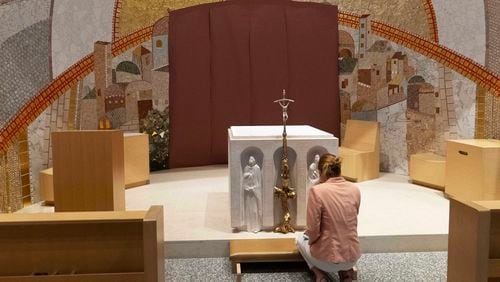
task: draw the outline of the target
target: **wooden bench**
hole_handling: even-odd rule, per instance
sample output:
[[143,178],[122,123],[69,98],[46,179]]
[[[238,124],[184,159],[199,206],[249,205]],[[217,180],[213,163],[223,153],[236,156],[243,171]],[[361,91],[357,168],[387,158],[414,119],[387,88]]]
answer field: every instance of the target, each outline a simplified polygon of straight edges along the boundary
[[342,158],[342,176],[347,179],[352,181],[359,182],[377,178],[379,177],[380,141],[380,134],[379,123],[377,122],[354,120],[347,120],[345,135],[343,140],[339,149],[339,154]]
[[241,281],[241,264],[244,263],[279,262],[299,262],[304,260],[297,248],[295,242],[295,238],[282,238],[278,239],[255,239],[233,240],[230,241],[230,258],[232,265],[232,270],[237,276],[237,281]]
[[418,153],[410,156],[409,175],[412,182],[413,183],[437,189],[444,190],[445,182],[446,165],[446,161],[445,157],[441,156],[431,153]]

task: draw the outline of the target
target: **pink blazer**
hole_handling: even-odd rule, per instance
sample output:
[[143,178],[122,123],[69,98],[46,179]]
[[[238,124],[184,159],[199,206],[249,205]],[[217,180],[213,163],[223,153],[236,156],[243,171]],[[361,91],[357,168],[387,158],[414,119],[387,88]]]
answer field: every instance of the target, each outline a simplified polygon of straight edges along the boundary
[[360,258],[361,254],[357,232],[357,217],[360,205],[360,192],[357,186],[347,181],[342,177],[335,177],[328,180],[324,183],[316,185],[310,189],[308,198],[307,211],[307,226],[306,233],[309,237],[310,251],[312,256],[319,260],[336,263],[347,262],[355,262]]

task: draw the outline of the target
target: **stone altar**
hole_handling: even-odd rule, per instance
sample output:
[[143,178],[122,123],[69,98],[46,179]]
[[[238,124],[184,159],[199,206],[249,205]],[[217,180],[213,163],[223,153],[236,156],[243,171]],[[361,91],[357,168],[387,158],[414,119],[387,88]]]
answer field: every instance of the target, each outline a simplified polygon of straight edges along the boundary
[[[244,171],[249,161],[252,156],[261,171],[261,198],[262,230],[272,230],[280,221],[280,205],[279,200],[274,198],[273,189],[280,181],[279,171],[282,152],[282,137],[283,126],[233,126],[228,129],[228,164],[230,173],[231,227],[241,231],[246,230],[245,215],[245,202],[243,184]],[[305,125],[292,125],[287,127],[288,151],[289,163],[291,171],[291,185],[295,190],[298,196],[291,203],[290,210],[293,218],[292,223],[296,229],[304,229],[306,222],[306,213],[307,193],[310,183],[308,176],[311,167],[315,162],[315,156],[327,153],[338,154],[338,138],[327,132]]]

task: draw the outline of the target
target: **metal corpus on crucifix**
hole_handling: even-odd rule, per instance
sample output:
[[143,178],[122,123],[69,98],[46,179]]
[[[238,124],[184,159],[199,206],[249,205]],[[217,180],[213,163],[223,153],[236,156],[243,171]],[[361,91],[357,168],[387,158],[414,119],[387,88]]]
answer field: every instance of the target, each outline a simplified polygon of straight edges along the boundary
[[288,199],[294,199],[296,196],[294,189],[290,187],[290,172],[288,163],[287,144],[287,138],[286,125],[288,118],[288,107],[294,100],[286,98],[286,92],[283,88],[283,97],[280,99],[274,101],[275,103],[279,103],[282,109],[283,127],[282,140],[283,140],[282,149],[281,170],[280,174],[281,178],[281,187],[274,186],[274,194],[279,198],[281,202],[282,212],[282,220],[280,224],[274,228],[274,232],[285,233],[291,232],[295,232],[295,231],[291,224],[291,217],[288,206]]

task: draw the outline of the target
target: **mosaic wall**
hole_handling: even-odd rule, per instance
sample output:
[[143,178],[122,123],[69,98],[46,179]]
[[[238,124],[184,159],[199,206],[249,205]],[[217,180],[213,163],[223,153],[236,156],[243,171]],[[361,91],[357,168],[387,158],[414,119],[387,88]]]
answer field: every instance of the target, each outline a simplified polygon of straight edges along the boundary
[[[488,48],[486,50],[486,66],[497,73],[500,73],[500,6],[497,0],[485,0],[486,22],[486,36],[488,44]],[[500,96],[496,96],[491,93],[485,93],[485,125],[484,123],[485,130],[484,135],[488,138],[500,139],[500,113]]]
[[475,84],[440,64],[413,51],[379,37],[371,34],[369,24],[365,22],[365,28],[353,29],[343,27],[340,36],[340,70],[339,85],[342,95],[342,120],[355,119],[378,121],[381,126],[381,168],[385,171],[407,174],[409,155],[422,152],[431,152],[441,155],[445,155],[445,140],[449,138],[472,138],[474,133]]
[[[168,134],[168,116],[168,16],[168,9],[176,9],[216,0],[91,0],[85,1],[69,0],[13,0],[0,2],[0,40],[1,48],[0,58],[6,69],[0,79],[0,100],[5,107],[0,107],[0,128],[5,128],[9,119],[38,94],[45,98],[30,101],[21,116],[28,126],[27,130],[1,131],[0,142],[8,136],[9,142],[0,153],[0,211],[12,211],[21,208],[28,192],[33,202],[40,201],[38,172],[51,166],[51,149],[50,132],[65,129],[119,128],[130,132],[147,131],[158,143],[151,144],[151,152],[164,156],[169,152],[161,149]],[[496,72],[496,80],[500,71],[500,7],[495,0],[477,1],[455,1],[452,6],[446,0],[375,0],[371,1],[347,0],[326,0],[340,7],[340,77],[342,129],[348,118],[380,121],[382,170],[407,174],[409,155],[418,152],[444,153],[445,138],[471,138],[481,130],[486,137],[500,138],[500,96],[491,89],[491,72],[478,76],[477,65],[473,66],[455,54],[450,62],[446,62],[438,55],[449,58],[451,53],[440,46],[420,43],[419,38],[440,43],[469,57]],[[62,75],[46,89],[39,91],[56,75]],[[465,63],[471,69],[465,70],[461,68]],[[487,83],[476,87],[479,80]]]
[[[16,114],[20,107],[37,94],[38,90],[49,82],[51,78],[50,58],[49,54],[50,46],[50,0],[26,1],[10,1],[0,5],[0,58],[3,68],[0,78],[0,128],[4,127],[11,118]],[[30,203],[30,196],[31,192],[28,144],[26,130],[17,133],[18,137],[7,148],[4,152],[0,152],[0,211],[14,211],[22,207],[23,203]]]
[[112,17],[114,2],[113,0],[87,0],[83,1],[77,0],[54,0],[53,14],[52,19],[52,64],[55,77],[60,74],[73,64],[93,51],[93,42],[98,40],[105,41],[112,41]]
[[[485,10],[484,1],[453,1],[451,5],[450,0],[432,0],[436,16],[437,24],[439,31],[439,42],[444,45],[466,56],[471,58],[475,61],[484,65],[486,44],[485,31]],[[498,1],[494,0],[498,6]]]
[[[2,75],[0,75],[0,101],[2,101],[2,107],[0,107],[0,128],[5,126],[7,121],[14,116],[20,107],[36,94],[38,90],[50,81],[49,43],[50,33],[50,24],[49,19],[50,1],[30,1],[26,0],[11,2],[0,6],[0,26],[2,26],[0,36],[0,60],[3,66]],[[28,23],[23,22],[25,18],[30,18],[32,17],[37,20],[28,19]],[[4,14],[9,16],[4,17]]]

